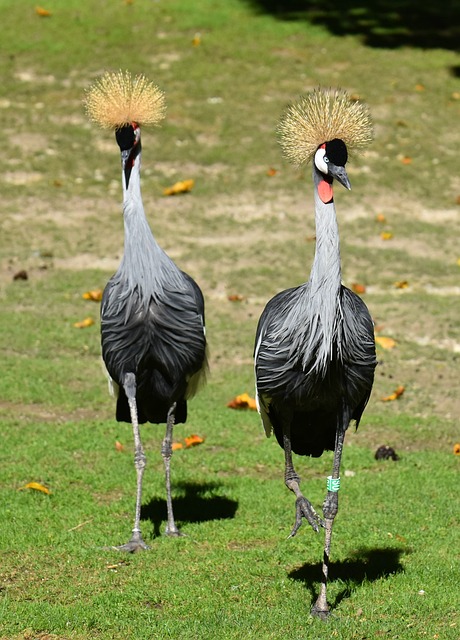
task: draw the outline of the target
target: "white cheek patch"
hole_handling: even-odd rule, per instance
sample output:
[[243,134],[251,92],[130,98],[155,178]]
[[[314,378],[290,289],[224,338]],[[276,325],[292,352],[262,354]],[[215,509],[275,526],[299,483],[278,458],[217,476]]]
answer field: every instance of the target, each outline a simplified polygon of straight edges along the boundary
[[319,148],[316,152],[314,157],[314,161],[315,165],[319,171],[326,175],[328,174],[328,166],[326,162],[324,161],[325,153],[325,149],[323,148]]

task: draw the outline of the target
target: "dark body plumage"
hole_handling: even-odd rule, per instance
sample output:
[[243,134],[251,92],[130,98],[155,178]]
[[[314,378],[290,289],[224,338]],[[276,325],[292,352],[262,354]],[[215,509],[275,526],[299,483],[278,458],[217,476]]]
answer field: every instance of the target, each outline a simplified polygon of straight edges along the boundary
[[119,268],[104,290],[101,308],[101,332],[102,356],[117,398],[116,419],[131,423],[133,428],[137,482],[136,515],[131,541],[119,548],[128,552],[147,547],[139,531],[143,473],[146,461],[140,437],[139,424],[147,422],[167,424],[161,451],[164,460],[168,519],[166,530],[167,535],[180,535],[173,516],[170,480],[170,461],[172,453],[172,434],[174,423],[185,422],[187,415],[187,400],[193,396],[205,378],[207,367],[203,296],[199,287],[189,275],[180,270],[156,242],[144,213],[140,185],[141,139],[139,127],[135,123],[116,130],[116,136],[121,152],[122,161],[124,237],[124,254]]
[[122,274],[115,274],[105,288],[102,301],[101,316],[102,351],[105,364],[112,379],[119,387],[116,414],[117,421],[131,421],[129,406],[122,384],[125,374],[130,371],[136,373],[137,387],[136,398],[139,422],[166,423],[168,412],[172,404],[176,401],[175,423],[185,422],[187,415],[187,400],[194,392],[194,378],[202,372],[206,345],[204,333],[204,300],[200,289],[188,275],[177,270],[178,286],[173,290],[151,293],[147,302],[137,287],[129,292],[129,297],[125,295],[126,287]]
[[264,424],[267,429],[269,422],[281,447],[283,443],[282,418],[287,411],[290,415],[292,452],[319,458],[325,450],[334,450],[338,419],[344,414],[358,424],[371,392],[375,365],[374,329],[372,319],[362,299],[344,286],[340,286],[338,303],[343,315],[340,331],[340,339],[333,341],[329,360],[324,371],[318,372],[315,367],[317,350],[304,354],[301,344],[309,344],[308,333],[315,331],[308,316],[303,319],[299,316],[298,301],[302,299],[304,307],[308,309],[311,284],[307,282],[301,286],[284,291],[275,296],[266,306],[260,318],[256,336],[256,344],[260,341],[256,365],[258,398],[269,398],[266,408],[267,415]]

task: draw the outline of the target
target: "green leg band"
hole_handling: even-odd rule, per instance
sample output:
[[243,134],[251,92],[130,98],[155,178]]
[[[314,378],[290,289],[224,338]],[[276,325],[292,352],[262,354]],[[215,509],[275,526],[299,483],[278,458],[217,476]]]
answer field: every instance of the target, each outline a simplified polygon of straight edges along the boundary
[[332,478],[332,476],[328,476],[327,479],[327,490],[333,492],[338,492],[340,488],[340,478]]

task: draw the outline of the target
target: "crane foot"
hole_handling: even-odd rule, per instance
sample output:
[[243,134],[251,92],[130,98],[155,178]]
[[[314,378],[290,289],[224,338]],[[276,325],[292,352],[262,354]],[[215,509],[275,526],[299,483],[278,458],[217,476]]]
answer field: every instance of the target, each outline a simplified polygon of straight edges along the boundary
[[134,530],[131,539],[126,543],[122,545],[118,546],[112,547],[112,549],[130,553],[134,553],[143,550],[149,550],[150,548],[144,541],[140,532],[141,531]]
[[318,600],[313,606],[311,609],[311,615],[315,617],[317,617],[323,620],[327,620],[329,618],[330,614],[329,608],[328,607],[326,603],[326,609],[322,608],[322,605],[318,605]]
[[320,518],[308,500],[303,496],[299,496],[296,500],[296,518],[294,526],[288,538],[290,538],[295,536],[302,523],[302,518],[305,518],[315,532],[319,532],[319,526],[324,527],[325,525],[324,521]]

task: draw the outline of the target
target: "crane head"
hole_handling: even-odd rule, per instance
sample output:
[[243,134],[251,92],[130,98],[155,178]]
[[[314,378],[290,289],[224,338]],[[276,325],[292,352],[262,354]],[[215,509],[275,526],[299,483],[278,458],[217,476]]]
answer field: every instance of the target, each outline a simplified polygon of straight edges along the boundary
[[314,162],[317,169],[332,182],[333,177],[348,190],[352,188],[345,169],[345,165],[348,159],[348,153],[346,144],[338,137],[319,146],[314,157]]
[[140,128],[137,123],[133,122],[134,123],[127,124],[115,130],[116,141],[120,148],[123,168],[125,179],[126,189],[128,186],[132,169],[137,158],[141,150]]

